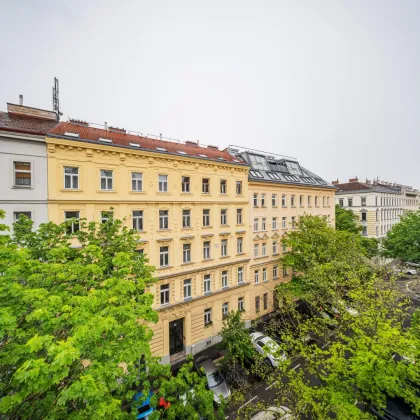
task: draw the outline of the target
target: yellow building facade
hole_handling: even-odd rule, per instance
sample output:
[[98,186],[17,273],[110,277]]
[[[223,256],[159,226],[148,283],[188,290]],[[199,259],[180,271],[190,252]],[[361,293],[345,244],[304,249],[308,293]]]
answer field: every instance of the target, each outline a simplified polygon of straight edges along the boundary
[[95,129],[82,122],[59,123],[46,138],[48,158],[48,204],[49,220],[58,223],[73,217],[86,218],[88,222],[106,220],[108,211],[113,211],[116,218],[127,218],[127,225],[139,231],[139,252],[146,253],[150,264],[156,267],[155,277],[157,281],[150,290],[155,296],[154,307],[159,313],[159,322],[152,326],[154,333],[151,350],[165,363],[173,362],[190,353],[194,354],[217,342],[224,315],[233,310],[250,308],[249,293],[249,246],[248,164],[212,146],[205,148],[191,142],[184,144],[155,140],[128,134],[119,129]]
[[292,273],[290,269],[284,268],[279,264],[279,260],[286,250],[281,243],[281,239],[284,234],[295,227],[300,216],[307,214],[325,216],[331,225],[335,226],[335,187],[318,176],[301,167],[295,159],[234,146],[230,148],[232,154],[244,160],[250,165],[248,190],[249,198],[249,254],[251,259],[249,265],[249,308],[245,315],[248,320],[253,320],[272,312],[277,304],[274,291],[278,283],[290,281]]

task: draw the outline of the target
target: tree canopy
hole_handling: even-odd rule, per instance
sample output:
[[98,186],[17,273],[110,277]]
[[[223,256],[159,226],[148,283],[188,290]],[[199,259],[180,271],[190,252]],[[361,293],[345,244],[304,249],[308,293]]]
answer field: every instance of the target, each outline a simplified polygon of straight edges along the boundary
[[335,209],[335,221],[336,229],[353,233],[359,233],[363,230],[360,224],[359,225],[359,220],[355,213],[351,210],[345,209],[336,204]]
[[402,216],[399,223],[395,224],[387,234],[382,243],[382,252],[385,257],[395,258],[405,262],[409,262],[420,263],[420,211],[409,212]]

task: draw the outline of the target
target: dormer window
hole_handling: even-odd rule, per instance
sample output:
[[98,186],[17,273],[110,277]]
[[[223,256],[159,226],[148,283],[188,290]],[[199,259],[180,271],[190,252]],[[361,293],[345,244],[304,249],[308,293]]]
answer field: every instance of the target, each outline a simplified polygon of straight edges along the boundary
[[187,153],[183,151],[177,151],[177,153],[183,155],[187,155]]
[[108,144],[112,144],[114,142],[110,139],[104,138],[99,138],[99,142]]
[[203,158],[208,158],[208,156],[204,154],[199,154],[197,155]]
[[141,148],[141,145],[137,143],[131,143],[130,141],[129,146],[139,148]]
[[64,135],[65,136],[76,138],[79,138],[79,133],[69,132],[65,132]]
[[160,147],[156,147],[156,150],[164,152],[168,151],[164,148]]

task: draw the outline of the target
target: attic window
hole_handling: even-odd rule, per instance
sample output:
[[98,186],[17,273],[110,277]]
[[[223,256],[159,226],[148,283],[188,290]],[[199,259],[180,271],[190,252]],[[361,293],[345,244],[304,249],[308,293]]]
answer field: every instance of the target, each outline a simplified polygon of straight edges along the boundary
[[233,159],[233,162],[240,163],[240,161],[236,159]]
[[102,138],[99,138],[99,142],[104,143],[112,144],[114,142],[110,139]]
[[176,152],[182,155],[187,155],[187,153],[183,151],[178,151]]
[[225,159],[221,157],[219,157],[216,159],[223,161],[225,161]]
[[70,137],[79,138],[79,133],[67,132],[65,132],[64,135]]
[[294,175],[284,175],[284,178],[289,181],[299,181],[299,179]]
[[168,151],[164,148],[160,147],[156,147],[156,150],[165,152]]
[[279,180],[280,178],[278,174],[277,173],[267,172],[268,176],[272,179],[274,179]]
[[208,158],[208,156],[203,154],[199,154],[197,155],[204,158]]
[[130,141],[129,145],[132,147],[140,148],[142,146],[140,144],[136,143],[131,143]]
[[262,174],[261,173],[261,172],[253,170],[252,170],[249,172],[252,177],[259,178],[263,178]]

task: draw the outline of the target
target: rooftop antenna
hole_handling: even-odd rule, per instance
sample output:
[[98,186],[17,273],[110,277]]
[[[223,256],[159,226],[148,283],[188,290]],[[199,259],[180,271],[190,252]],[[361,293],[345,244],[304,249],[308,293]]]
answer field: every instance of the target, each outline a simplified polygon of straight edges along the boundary
[[59,98],[59,81],[55,76],[54,79],[54,85],[52,90],[53,110],[54,111],[56,112],[58,120],[63,114],[64,113],[60,112]]

